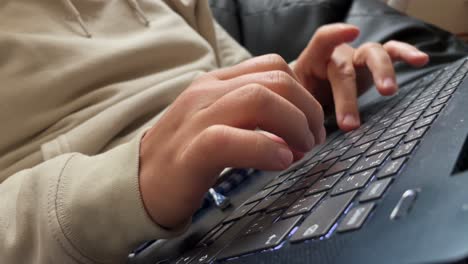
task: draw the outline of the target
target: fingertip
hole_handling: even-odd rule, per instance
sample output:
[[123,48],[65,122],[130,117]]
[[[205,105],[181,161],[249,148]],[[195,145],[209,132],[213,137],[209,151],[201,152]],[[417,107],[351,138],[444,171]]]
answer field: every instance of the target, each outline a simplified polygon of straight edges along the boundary
[[344,131],[349,131],[357,128],[360,126],[360,122],[359,115],[351,113],[347,113],[339,120],[338,121],[340,129]]
[[293,162],[295,162],[301,160],[305,155],[305,153],[293,150],[292,153],[293,151],[293,155],[294,157]]
[[277,160],[280,165],[281,165],[281,169],[285,169],[289,167],[292,163],[294,158],[294,156],[291,150],[287,148],[283,147],[282,147],[278,149],[277,154]]
[[396,82],[394,79],[395,78],[388,77],[383,79],[382,79],[378,85],[378,89],[381,95],[382,94],[384,96],[388,96],[392,95],[396,93],[398,89]]
[[414,58],[414,65],[418,67],[421,67],[427,65],[429,62],[429,56],[427,54],[423,53],[417,57]]
[[346,42],[350,42],[355,40],[359,35],[360,33],[360,29],[357,27],[353,25],[347,25],[344,29],[345,31],[343,32],[344,36]]

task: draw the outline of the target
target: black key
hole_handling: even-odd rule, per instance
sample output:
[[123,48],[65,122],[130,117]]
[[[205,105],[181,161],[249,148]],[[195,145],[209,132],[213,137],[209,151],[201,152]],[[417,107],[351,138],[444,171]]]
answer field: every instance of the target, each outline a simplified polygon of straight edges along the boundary
[[325,172],[324,177],[331,175],[347,170],[357,161],[359,157],[353,157],[346,160],[339,161],[337,162]]
[[195,249],[183,254],[182,256],[176,259],[173,263],[178,264],[186,264],[191,262],[194,258],[198,256],[203,249],[204,248],[197,248]]
[[313,184],[320,178],[321,174],[322,173],[319,173],[314,175],[300,179],[297,184],[296,184],[287,191],[289,192],[293,192],[310,187]]
[[351,171],[352,174],[375,167],[380,166],[387,157],[391,151],[392,150],[387,150],[387,151],[362,159],[355,165]]
[[450,96],[445,96],[447,97],[439,98],[435,99],[431,105],[433,107],[443,104],[447,103],[447,101],[452,97]]
[[289,179],[292,179],[297,177],[302,176],[308,173],[317,163],[311,163],[313,164],[308,164],[302,165],[304,166],[298,169],[298,170],[293,173]]
[[381,136],[384,131],[382,129],[381,131],[375,132],[374,133],[363,136],[355,145],[356,146],[358,146],[375,140]]
[[282,216],[282,218],[286,218],[294,216],[299,214],[303,214],[307,213],[324,197],[325,193],[326,192],[322,192],[322,193],[315,194],[307,197],[304,197],[299,199],[286,210]]
[[431,115],[431,116],[421,119],[418,121],[416,123],[414,127],[416,129],[426,126],[428,126],[432,124],[435,119],[436,119],[437,115]]
[[404,140],[405,143],[421,138],[425,133],[428,129],[429,127],[426,126],[415,130],[410,131],[407,135]]
[[197,247],[204,246],[208,243],[205,242],[207,241],[217,232],[224,226],[226,226],[233,223],[232,221],[231,223],[230,223],[226,225],[218,225],[210,231],[198,242]]
[[420,103],[414,102],[408,107],[411,108],[424,108],[424,109],[428,107],[431,103],[431,101],[428,101]]
[[392,128],[394,128],[405,124],[412,121],[417,120],[422,113],[422,111],[420,111],[415,113],[414,113],[399,119],[392,125]]
[[388,130],[381,136],[380,141],[386,140],[400,135],[403,134],[407,133],[413,124],[414,122],[415,121],[408,123],[399,127],[398,127],[391,129]]
[[403,112],[399,118],[403,118],[404,117],[415,113],[418,112],[425,110],[428,106],[426,105],[417,105],[419,106],[412,107],[407,109]]
[[369,123],[364,123],[366,124],[363,124],[358,128],[350,132],[349,137],[360,136],[366,132],[371,128],[373,124]]
[[267,197],[260,201],[256,207],[252,209],[253,210],[249,213],[252,214],[261,211],[266,210],[267,206],[268,207],[280,197],[284,194],[282,193],[277,193],[279,194],[271,195],[267,196]]
[[320,161],[332,151],[330,150],[328,151],[326,151],[314,156],[313,158],[309,160],[306,164],[311,164],[316,163]]
[[389,117],[395,118],[400,116],[403,112],[405,110],[401,109],[400,110],[392,112],[393,113],[389,114]]
[[341,195],[332,197],[325,200],[308,216],[293,235],[290,240],[292,242],[296,242],[308,239],[319,237],[326,234],[330,229],[346,208],[355,196],[357,192],[353,192],[347,193]]
[[457,74],[457,75],[450,79],[449,83],[452,84],[452,83],[456,83],[462,80],[463,78],[464,80],[464,74]]
[[281,178],[285,179],[290,177],[294,172],[293,170],[285,172],[284,172],[278,176],[277,177],[277,178]]
[[360,228],[363,224],[375,205],[374,203],[368,203],[360,205],[359,205],[351,209],[340,224],[337,229],[338,232],[343,232],[355,230]]
[[387,122],[394,121],[395,118],[387,116],[383,118],[378,122],[382,124],[387,124],[386,128],[387,127],[390,126],[391,122],[390,124]]
[[190,263],[210,263],[214,260],[216,255],[223,249],[233,241],[251,221],[257,217],[257,215],[249,215],[244,217],[238,221],[236,221],[232,227],[228,229],[228,231],[221,235],[212,245],[208,247],[203,249]]
[[341,179],[339,183],[335,186],[331,192],[331,195],[336,195],[361,188],[365,186],[375,172],[375,169],[371,169],[355,174],[351,175]]
[[325,160],[323,161],[333,159],[342,156],[351,146],[349,145],[344,147],[338,148],[334,150],[322,160]]
[[232,226],[235,222],[231,222],[220,226],[220,229],[218,230],[210,236],[199,242],[199,244],[204,244],[202,245],[208,246],[215,242],[218,238]]
[[263,189],[268,189],[274,186],[276,186],[280,184],[284,181],[287,180],[288,177],[291,177],[289,176],[293,174],[292,173],[288,176],[283,176],[274,178],[271,182],[266,185]]
[[367,151],[367,150],[372,144],[372,142],[371,142],[355,147],[352,148],[344,154],[341,158],[342,160],[351,158],[352,157],[359,155]]
[[445,89],[440,93],[438,95],[438,99],[441,99],[448,96],[452,95],[456,90],[456,88],[452,88],[452,89],[445,90]]
[[275,189],[272,193],[273,194],[275,194],[283,192],[287,190],[293,186],[299,179],[300,178],[296,178],[289,180],[285,182],[284,182]]
[[392,180],[392,178],[386,178],[384,179],[372,182],[361,195],[359,198],[359,202],[364,202],[376,199],[379,199],[383,194],[390,184]]
[[413,141],[408,143],[400,145],[397,149],[393,152],[392,157],[394,159],[411,154],[411,153],[416,146],[417,145],[417,141]]
[[306,196],[325,191],[332,188],[336,183],[344,174],[345,173],[341,173],[325,178],[323,178],[318,181],[307,190],[305,194]]
[[372,129],[368,131],[368,134],[371,134],[381,130],[388,127],[392,124],[394,120],[392,119],[384,121],[379,121],[377,124],[372,127]]
[[372,148],[369,149],[366,154],[368,156],[374,155],[383,151],[394,148],[399,142],[402,139],[403,135],[402,135],[380,142],[379,142],[373,145]]
[[269,213],[260,215],[250,223],[249,224],[244,230],[241,235],[241,236],[245,236],[257,233],[258,232],[262,232],[267,228],[271,226],[276,219],[280,216],[282,212],[280,211],[276,211]]
[[361,137],[363,135],[358,135],[350,137],[349,137],[344,140],[338,147],[338,148],[342,148],[353,144],[358,141]]
[[265,231],[258,233],[254,235],[243,237],[235,240],[231,245],[221,252],[217,259],[220,260],[226,259],[242,255],[253,252],[275,247],[279,245],[286,237],[299,221],[302,216],[298,216],[296,217],[287,219],[279,221],[275,223]]
[[343,140],[343,139],[340,134],[340,136],[337,137],[331,142],[323,149],[318,153],[321,153],[327,151],[332,150],[338,146]]
[[424,112],[423,116],[426,117],[439,113],[443,108],[446,105],[438,105],[438,106],[430,108]]
[[267,189],[262,190],[251,197],[243,204],[249,204],[256,201],[260,200],[264,198],[272,192],[275,188],[276,187],[272,187]]
[[424,96],[425,97],[420,97],[413,102],[417,105],[421,103],[425,103],[430,102],[435,98],[435,96],[433,93],[432,95]]
[[270,212],[287,208],[288,207],[300,197],[303,193],[302,191],[299,191],[297,192],[286,194],[282,196],[273,203],[267,208],[267,212]]
[[310,173],[312,175],[317,173],[320,172],[324,171],[330,168],[331,166],[337,159],[333,159],[322,163],[320,163],[311,170]]
[[244,216],[256,206],[260,202],[255,202],[247,205],[242,205],[239,207],[226,218],[223,222],[224,223],[226,223],[243,217]]
[[406,157],[404,157],[399,159],[390,161],[378,172],[377,177],[378,179],[390,176],[396,174],[400,169],[403,165],[406,160]]
[[399,103],[398,104],[393,110],[394,111],[403,110],[409,106],[412,102],[412,100],[415,98],[413,97],[409,98],[406,98],[409,100],[403,100]]

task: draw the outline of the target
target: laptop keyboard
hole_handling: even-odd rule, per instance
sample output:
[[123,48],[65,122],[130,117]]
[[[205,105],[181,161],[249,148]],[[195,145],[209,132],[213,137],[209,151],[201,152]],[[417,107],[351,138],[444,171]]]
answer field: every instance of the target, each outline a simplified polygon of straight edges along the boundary
[[363,227],[380,200],[391,186],[415,151],[419,143],[448,103],[468,71],[468,61],[463,61],[412,82],[402,87],[398,95],[378,105],[365,116],[371,116],[356,130],[340,134],[326,144],[300,167],[276,177],[261,190],[246,201],[221,223],[208,232],[195,247],[173,261],[173,263],[206,263],[238,257],[250,253],[266,250],[277,249],[286,243],[293,243],[314,239],[326,239],[336,233],[357,231]]

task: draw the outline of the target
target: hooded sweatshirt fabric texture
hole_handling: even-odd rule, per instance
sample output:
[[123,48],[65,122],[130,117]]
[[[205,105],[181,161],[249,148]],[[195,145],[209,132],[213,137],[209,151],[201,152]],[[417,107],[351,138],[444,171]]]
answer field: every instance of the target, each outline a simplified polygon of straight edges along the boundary
[[145,240],[168,238],[184,232],[188,225],[177,230],[167,230],[153,222],[145,211],[140,195],[138,180],[140,139],[146,129],[156,122],[167,106],[200,74],[220,68],[235,65],[251,56],[225,33],[213,20],[206,0],[6,0],[2,0],[0,6],[0,119],[2,123],[0,137],[0,263],[124,263],[128,253]]

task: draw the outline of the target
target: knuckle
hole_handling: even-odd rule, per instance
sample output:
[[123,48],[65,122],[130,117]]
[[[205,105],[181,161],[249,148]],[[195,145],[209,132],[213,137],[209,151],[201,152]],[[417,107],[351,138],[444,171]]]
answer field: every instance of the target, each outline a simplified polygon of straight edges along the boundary
[[267,81],[274,85],[278,86],[281,89],[288,87],[291,85],[292,85],[292,78],[290,75],[283,71],[275,70],[277,71],[272,71],[267,73]]
[[266,88],[261,85],[256,84],[252,84],[252,85],[247,86],[244,88],[243,95],[245,96],[248,107],[252,107],[255,111],[256,114],[260,110],[265,109],[269,108],[270,104],[272,104],[272,97],[270,93]]
[[353,64],[349,62],[341,62],[337,64],[336,65],[337,69],[342,78],[349,79],[356,79],[356,73]]
[[215,150],[219,148],[219,146],[227,146],[231,142],[228,131],[228,127],[221,125],[212,125],[203,130],[200,136],[201,145],[204,146],[204,151],[210,152],[211,149]]
[[286,71],[288,68],[289,67],[287,63],[283,58],[282,56],[272,53],[274,54],[270,54],[266,55],[267,64],[268,63],[272,65],[281,70],[282,70]]
[[394,40],[391,40],[387,42],[383,45],[384,48],[393,47],[397,45],[398,45],[399,42]]
[[251,84],[249,85],[244,87],[242,92],[245,97],[250,101],[256,101],[260,99],[262,99],[262,100],[268,96],[266,89],[266,88],[259,84]]
[[381,44],[373,42],[367,42],[360,46],[361,49],[366,50],[373,49],[381,47]]

